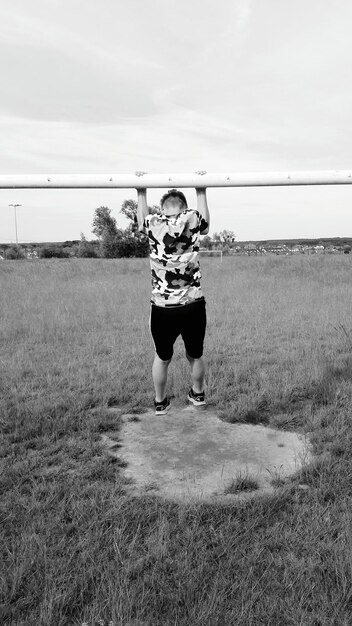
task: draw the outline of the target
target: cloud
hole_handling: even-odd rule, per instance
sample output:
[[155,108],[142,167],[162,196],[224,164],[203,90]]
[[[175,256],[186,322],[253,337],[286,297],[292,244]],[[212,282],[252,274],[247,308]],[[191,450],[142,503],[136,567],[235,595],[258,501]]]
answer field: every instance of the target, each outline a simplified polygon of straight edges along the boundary
[[246,28],[249,21],[250,16],[251,12],[251,0],[238,0],[234,3],[234,7],[236,18],[237,24],[240,31],[242,31]]
[[122,117],[149,116],[157,113],[152,94],[147,87],[147,78],[139,74],[134,78],[128,75],[121,60],[115,59],[116,76],[111,76],[111,72],[89,64],[86,60],[82,63],[78,58],[74,60],[65,52],[49,49],[44,54],[40,48],[25,48],[20,45],[13,46],[9,49],[0,44],[0,72],[3,78],[0,84],[0,109],[6,114],[12,114],[38,120],[75,120],[80,123],[109,123],[118,120]]
[[[116,62],[118,58],[126,53],[126,46],[120,44],[118,38],[99,38],[100,31],[94,31],[94,22],[92,19],[88,30],[92,32],[92,36],[87,36],[87,31],[83,30],[82,34],[72,27],[72,21],[66,18],[70,13],[61,13],[61,22],[54,20],[51,12],[46,16],[42,11],[40,16],[29,15],[22,11],[20,12],[13,7],[7,10],[2,5],[0,9],[1,27],[0,42],[9,45],[49,49],[55,49],[69,57],[73,57],[75,61],[80,60],[95,66],[104,66],[106,70],[116,71]],[[153,60],[149,59],[144,55],[134,54],[131,48],[129,54],[124,57],[124,68],[139,67],[153,69],[160,68],[160,64]],[[59,3],[55,0],[54,5],[60,7]]]
[[12,114],[33,119],[64,120],[75,120],[81,123],[108,123],[130,117],[147,117],[156,113],[150,81],[151,75],[157,77],[161,67],[160,63],[147,56],[138,48],[116,37],[106,37],[95,25],[93,19],[87,23],[87,29],[80,32],[75,28],[76,14],[72,13],[72,20],[66,19],[71,13],[64,12],[60,14],[61,19],[54,20],[52,12],[27,15],[14,7],[10,9],[2,6],[0,12],[2,27],[0,37],[0,70],[2,78],[0,85],[0,111],[6,114]]

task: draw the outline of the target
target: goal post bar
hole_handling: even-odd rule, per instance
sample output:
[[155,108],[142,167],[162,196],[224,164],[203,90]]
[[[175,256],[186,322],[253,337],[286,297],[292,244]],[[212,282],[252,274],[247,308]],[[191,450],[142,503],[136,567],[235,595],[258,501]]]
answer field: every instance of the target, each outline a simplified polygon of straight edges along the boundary
[[352,171],[340,170],[316,171],[264,172],[209,173],[201,170],[193,173],[157,174],[142,172],[136,172],[132,174],[47,174],[0,174],[0,189],[64,189],[115,188],[127,189],[156,188],[195,188],[228,187],[284,186],[299,185],[336,185],[352,183]]

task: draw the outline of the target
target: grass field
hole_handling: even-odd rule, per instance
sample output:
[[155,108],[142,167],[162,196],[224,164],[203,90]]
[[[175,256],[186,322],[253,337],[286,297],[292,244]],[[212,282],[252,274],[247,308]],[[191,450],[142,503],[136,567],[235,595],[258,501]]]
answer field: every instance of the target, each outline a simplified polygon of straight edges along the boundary
[[[309,433],[317,457],[311,465],[285,481],[273,496],[233,505],[183,505],[162,501],[155,496],[127,497],[124,491],[123,463],[105,456],[100,439],[101,432],[120,428],[118,420],[113,421],[106,407],[117,404],[137,413],[152,404],[153,393],[150,369],[154,353],[148,327],[150,287],[149,259],[117,260],[93,259],[10,261],[0,263],[0,407],[1,429],[1,624],[21,626],[194,626],[287,626],[351,626],[352,618],[352,259],[349,255],[264,257],[202,258],[203,286],[207,302],[208,326],[205,352],[208,364],[206,396],[223,420],[267,424],[273,427]],[[185,405],[190,375],[179,339],[170,369],[170,388],[174,404]]]

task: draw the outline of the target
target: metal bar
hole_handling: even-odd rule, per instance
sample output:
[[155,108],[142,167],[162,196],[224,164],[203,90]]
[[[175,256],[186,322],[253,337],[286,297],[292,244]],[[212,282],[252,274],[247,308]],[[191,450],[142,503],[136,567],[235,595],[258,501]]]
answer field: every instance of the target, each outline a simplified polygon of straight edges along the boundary
[[114,174],[110,175],[82,174],[25,175],[5,174],[0,175],[0,189],[27,189],[34,188],[38,189],[91,188],[164,188],[231,187],[264,186],[318,185],[352,184],[352,171],[336,170],[329,171],[263,172],[209,173],[202,171],[192,173],[164,174],[149,174],[145,172],[137,172],[133,174]]

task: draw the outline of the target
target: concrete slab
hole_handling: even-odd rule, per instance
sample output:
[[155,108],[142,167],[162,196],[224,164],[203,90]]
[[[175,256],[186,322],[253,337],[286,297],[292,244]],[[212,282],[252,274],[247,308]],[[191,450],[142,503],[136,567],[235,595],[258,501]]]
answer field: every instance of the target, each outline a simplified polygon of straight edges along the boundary
[[[261,425],[241,424],[229,424],[219,419],[215,412],[207,408],[188,407],[181,409],[173,408],[166,415],[158,416],[152,410],[136,415],[122,414],[122,426],[119,432],[119,445],[106,433],[101,438],[109,453],[128,463],[124,470],[125,476],[134,480],[127,490],[136,495],[155,494],[167,499],[185,503],[198,501],[223,502],[248,499],[266,493],[273,493],[275,488],[269,481],[293,474],[312,459],[310,444],[307,437],[301,434],[273,429]],[[226,494],[228,487],[232,493]]]

